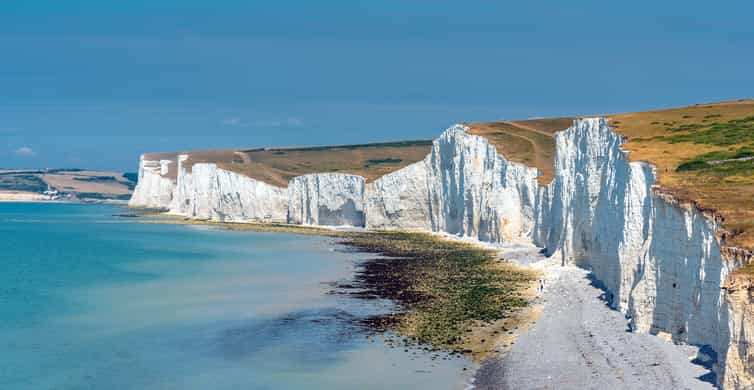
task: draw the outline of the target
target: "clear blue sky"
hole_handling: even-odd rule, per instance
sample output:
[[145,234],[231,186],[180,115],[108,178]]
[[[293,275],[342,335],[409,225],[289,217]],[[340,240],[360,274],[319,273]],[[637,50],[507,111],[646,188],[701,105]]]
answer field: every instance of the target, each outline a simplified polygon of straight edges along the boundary
[[754,2],[750,1],[566,1],[455,1],[433,0],[327,1],[65,0],[0,1],[0,167],[84,167],[133,171],[140,152],[247,146],[332,144],[433,137],[453,122],[628,111],[754,96]]

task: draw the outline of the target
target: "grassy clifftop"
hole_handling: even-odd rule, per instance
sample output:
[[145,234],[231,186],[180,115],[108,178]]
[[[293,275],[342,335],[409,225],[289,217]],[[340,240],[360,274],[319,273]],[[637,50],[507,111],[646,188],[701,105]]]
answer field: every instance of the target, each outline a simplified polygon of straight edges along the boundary
[[723,217],[724,227],[733,234],[728,240],[729,245],[754,249],[754,158],[754,100],[740,100],[735,101],[696,105],[687,107],[644,112],[609,115],[611,125],[629,140],[623,147],[629,151],[631,160],[650,162],[657,167],[658,183],[664,191],[683,201],[693,201],[703,209],[713,210]]
[[[658,183],[662,191],[682,201],[693,202],[702,209],[714,211],[723,218],[724,227],[732,234],[726,239],[728,245],[752,249],[754,245],[754,99],[739,100],[659,110],[606,115],[615,131],[628,138],[623,148],[630,152],[629,157],[632,161],[645,161],[657,166]],[[540,185],[552,181],[554,165],[554,133],[569,127],[573,117],[522,121],[475,123],[470,124],[470,133],[487,137],[506,158],[540,168]]]
[[[248,176],[276,186],[287,187],[288,182],[292,177],[313,173],[329,172],[348,173],[362,176],[370,181],[423,159],[430,152],[432,140],[412,140],[406,141],[366,144],[318,147],[266,148],[239,150],[211,150],[186,152],[190,157],[185,163],[187,170],[195,163],[215,163],[221,168]],[[145,159],[154,160],[165,159],[175,161],[177,153],[158,153],[145,155]],[[169,174],[174,178],[176,174],[175,164],[171,164]]]
[[497,149],[501,153],[509,160],[538,168],[540,172],[538,179],[540,185],[545,185],[552,181],[554,174],[555,145],[553,136],[555,132],[568,128],[572,124],[573,118],[553,118],[551,119],[539,119],[519,121],[499,122],[483,122],[467,124],[469,128],[469,133],[487,138]]

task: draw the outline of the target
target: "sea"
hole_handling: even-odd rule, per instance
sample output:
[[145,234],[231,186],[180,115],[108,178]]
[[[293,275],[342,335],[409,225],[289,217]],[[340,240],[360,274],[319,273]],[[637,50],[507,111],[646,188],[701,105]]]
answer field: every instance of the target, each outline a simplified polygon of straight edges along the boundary
[[232,231],[204,226],[143,223],[142,219],[117,216],[128,211],[114,205],[50,203],[0,203],[0,389],[425,389],[467,389],[474,364],[468,360],[388,341],[394,337],[374,333],[362,325],[362,319],[394,309],[389,301],[356,299],[346,294],[333,293],[333,283],[349,281],[360,262],[372,255],[356,253],[329,238],[294,234]]

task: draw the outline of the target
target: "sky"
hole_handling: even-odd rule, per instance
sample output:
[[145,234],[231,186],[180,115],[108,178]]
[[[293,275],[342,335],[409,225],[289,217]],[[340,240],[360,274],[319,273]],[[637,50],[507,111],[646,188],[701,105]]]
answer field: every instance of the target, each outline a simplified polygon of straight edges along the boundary
[[266,146],[343,144],[434,137],[452,123],[632,111],[754,96],[754,2],[750,1],[531,1],[359,0],[338,1],[144,0],[12,0],[0,2],[0,168],[74,167],[135,172],[140,152]]

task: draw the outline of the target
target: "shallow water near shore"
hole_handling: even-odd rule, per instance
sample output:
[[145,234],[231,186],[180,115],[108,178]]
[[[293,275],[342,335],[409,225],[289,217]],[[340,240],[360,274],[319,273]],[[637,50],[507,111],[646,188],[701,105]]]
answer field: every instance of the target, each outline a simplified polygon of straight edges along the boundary
[[115,206],[70,204],[4,203],[0,205],[0,323],[0,388],[27,389],[103,389],[284,389],[288,388],[333,389],[407,388],[462,389],[474,365],[464,358],[450,358],[414,349],[392,348],[380,337],[370,336],[358,321],[366,316],[391,310],[390,302],[356,300],[344,295],[328,294],[332,282],[349,280],[355,263],[366,256],[341,250],[328,238],[287,234],[224,231],[200,226],[145,224],[111,216],[122,211]]

